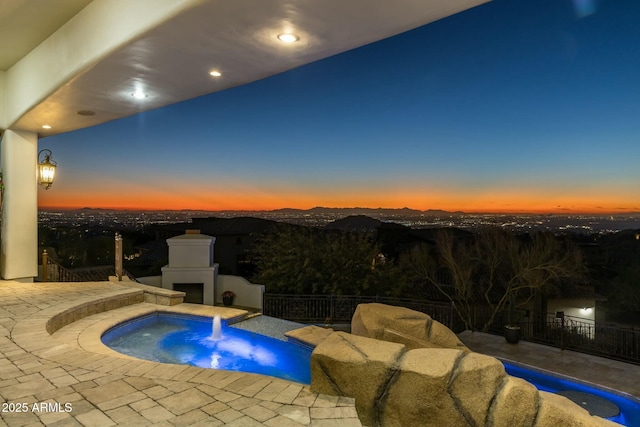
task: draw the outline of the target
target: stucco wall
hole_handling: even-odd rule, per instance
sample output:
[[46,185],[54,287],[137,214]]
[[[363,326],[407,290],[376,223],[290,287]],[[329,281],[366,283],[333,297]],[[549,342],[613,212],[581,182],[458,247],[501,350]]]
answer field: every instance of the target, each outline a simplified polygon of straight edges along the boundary
[[553,299],[548,301],[548,312],[553,313],[560,311],[564,311],[565,316],[569,316],[581,318],[585,321],[595,322],[595,312],[596,314],[595,301],[592,299],[577,299],[573,300],[565,299]]
[[215,287],[215,304],[222,304],[222,293],[226,290],[232,290],[236,295],[234,301],[234,305],[243,307],[252,308],[262,311],[263,305],[264,285],[254,284],[239,276],[225,275],[218,275],[218,281]]
[[[221,294],[226,290],[232,290],[236,295],[234,301],[234,305],[251,308],[262,311],[263,305],[264,285],[254,284],[239,276],[225,275],[218,275],[215,285],[215,304],[223,304]],[[135,279],[141,283],[158,287],[162,287],[162,276],[148,276]]]
[[38,228],[37,205],[37,191],[36,170],[38,146],[37,134],[31,132],[6,130],[1,141],[1,168],[3,173],[4,191],[2,203],[2,234],[0,264],[2,278],[23,281],[32,281],[38,274],[37,258],[38,254],[37,235]]

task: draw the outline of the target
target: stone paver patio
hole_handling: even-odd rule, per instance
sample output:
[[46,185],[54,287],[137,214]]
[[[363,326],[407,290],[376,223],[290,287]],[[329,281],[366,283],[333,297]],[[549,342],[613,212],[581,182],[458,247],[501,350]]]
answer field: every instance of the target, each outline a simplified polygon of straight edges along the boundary
[[[99,338],[105,330],[125,320],[158,310],[162,310],[211,316],[218,314],[227,319],[244,315],[243,310],[188,304],[167,306],[145,303],[139,288],[122,282],[50,283],[20,283],[12,281],[0,281],[0,413],[0,426],[108,426],[119,425],[142,426],[288,426],[339,427],[361,426],[352,400],[312,393],[306,385],[258,375],[144,361],[117,353],[102,344]],[[465,333],[460,336],[472,350],[517,361],[601,384],[640,397],[638,366],[524,342],[516,346],[505,344],[502,337]],[[322,339],[326,331],[307,328],[293,332],[293,336],[304,341]]]
[[64,283],[20,283],[12,281],[0,281],[0,399],[2,403],[0,426],[107,426],[120,425],[143,426],[278,426],[348,427],[361,425],[352,399],[315,394],[305,385],[264,376],[181,365],[170,365],[136,359],[115,352],[100,343],[100,335],[108,328],[124,320],[157,310],[166,310],[208,315],[219,314],[224,318],[239,316],[239,310],[186,304],[170,307],[140,302],[140,290],[113,282]]

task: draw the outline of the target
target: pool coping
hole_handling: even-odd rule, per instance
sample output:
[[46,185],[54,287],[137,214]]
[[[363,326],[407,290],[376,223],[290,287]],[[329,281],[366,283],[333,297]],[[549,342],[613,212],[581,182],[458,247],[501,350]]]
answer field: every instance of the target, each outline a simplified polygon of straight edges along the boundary
[[[167,365],[166,373],[160,376],[164,377],[174,371],[178,373],[183,371],[189,365],[177,365],[148,361],[119,353],[102,343],[101,336],[109,329],[121,323],[126,322],[145,315],[161,312],[184,314],[211,317],[218,315],[226,321],[238,320],[248,315],[248,311],[225,307],[205,306],[185,303],[180,305],[168,306],[142,302],[134,305],[129,305],[94,314],[75,321],[61,328],[49,336],[64,346],[53,351],[39,354],[41,356],[60,363],[75,364],[68,353],[83,352],[109,359],[104,359],[94,368],[108,368],[123,359],[148,364],[149,370],[160,370],[158,365]],[[33,323],[34,329],[42,328],[40,324]],[[33,339],[33,333],[27,337]],[[140,366],[140,371],[144,371],[144,367]],[[81,365],[86,365],[83,361]]]
[[77,340],[78,345],[82,350],[94,353],[134,360],[145,360],[123,354],[116,351],[103,344],[101,340],[102,335],[110,329],[122,323],[133,320],[142,316],[149,315],[156,313],[171,313],[198,316],[209,317],[213,318],[216,315],[220,315],[221,319],[230,322],[237,321],[249,314],[249,311],[223,307],[199,306],[191,304],[184,304],[172,306],[158,306],[153,304],[143,303],[135,307],[135,311],[129,310],[119,312],[116,310],[112,310],[109,317],[99,321],[87,327],[78,333]]
[[[138,301],[142,291],[136,290],[130,291],[125,289],[112,292],[98,298],[83,299],[44,310],[37,315],[20,323],[14,330],[13,339],[24,348],[29,348],[35,355],[51,361],[88,369],[93,369],[103,372],[124,373],[135,364],[135,370],[131,371],[135,375],[143,373],[147,376],[168,379],[178,376],[183,380],[196,373],[190,371],[208,369],[189,365],[156,362],[138,358],[117,352],[102,343],[101,337],[108,330],[122,323],[147,315],[158,313],[170,313],[214,318],[218,314],[225,322],[233,324],[253,314],[249,311],[225,306],[213,306],[185,303],[169,306]],[[242,372],[241,374],[257,376],[262,375]],[[307,385],[290,381],[295,384]],[[57,344],[52,346],[52,340]]]
[[[184,425],[185,419],[203,419],[196,425],[263,425],[268,426],[301,425],[361,426],[353,399],[313,393],[308,385],[264,375],[147,361],[118,353],[103,345],[100,338],[103,332],[118,323],[155,312],[165,312],[212,317],[216,314],[231,322],[252,315],[248,311],[229,307],[188,304],[169,306],[140,302],[93,313],[87,304],[137,297],[141,290],[107,282],[84,282],[73,284],[48,283],[26,284],[0,280],[0,294],[10,297],[6,311],[0,302],[0,308],[13,319],[0,346],[4,372],[0,387],[4,401],[55,402],[73,402],[73,411],[65,413],[15,414],[2,420],[9,423],[47,425],[60,421],[64,426],[74,421],[83,425],[114,425],[126,417],[137,425],[169,425],[168,420]],[[51,334],[47,330],[48,321],[62,314],[71,320]],[[121,391],[133,387],[138,390],[130,397]],[[195,402],[181,396],[197,397]]]

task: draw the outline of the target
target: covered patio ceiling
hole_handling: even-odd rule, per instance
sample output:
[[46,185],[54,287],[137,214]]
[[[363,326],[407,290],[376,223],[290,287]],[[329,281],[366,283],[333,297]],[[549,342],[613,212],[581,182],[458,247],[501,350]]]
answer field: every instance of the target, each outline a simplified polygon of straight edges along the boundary
[[[307,1],[286,0],[3,0],[0,6],[0,128],[34,132],[41,137],[91,126],[251,82],[407,31],[489,1],[485,0],[328,0]],[[286,44],[277,37],[289,33],[295,35],[298,41]],[[110,43],[102,43],[117,33]],[[141,99],[131,96],[139,91]],[[211,76],[213,70],[221,75]]]

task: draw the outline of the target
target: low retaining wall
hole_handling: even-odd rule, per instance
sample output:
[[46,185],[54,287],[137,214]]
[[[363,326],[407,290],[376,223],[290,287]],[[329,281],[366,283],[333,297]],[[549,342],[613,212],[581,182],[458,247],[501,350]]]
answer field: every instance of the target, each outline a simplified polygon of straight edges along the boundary
[[46,324],[46,329],[49,334],[52,334],[61,328],[85,317],[122,307],[143,302],[166,306],[172,306],[182,303],[185,294],[182,292],[164,289],[142,284],[128,280],[118,281],[115,277],[110,281],[131,288],[112,295],[93,300],[89,300],[68,308],[50,318]]
[[46,323],[46,331],[50,334],[52,334],[61,328],[85,317],[126,306],[143,302],[144,298],[143,291],[132,289],[118,294],[92,300],[70,307],[63,311],[51,317]]
[[185,292],[172,290],[136,282],[126,279],[119,281],[114,277],[110,277],[110,280],[122,285],[142,290],[144,293],[144,302],[160,305],[171,306],[183,303],[185,295]]

